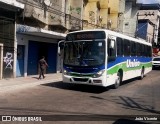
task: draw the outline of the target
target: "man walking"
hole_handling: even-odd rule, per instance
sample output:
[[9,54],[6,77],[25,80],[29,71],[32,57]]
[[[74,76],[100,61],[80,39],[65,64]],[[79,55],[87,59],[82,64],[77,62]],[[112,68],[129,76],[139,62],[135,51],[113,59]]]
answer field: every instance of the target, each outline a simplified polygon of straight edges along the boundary
[[45,62],[45,57],[43,55],[42,57],[39,61],[39,65],[40,69],[39,78],[37,79],[41,79],[41,76],[43,76],[43,80],[45,78],[44,74],[44,70],[45,70],[47,66],[48,68],[48,65],[46,61]]

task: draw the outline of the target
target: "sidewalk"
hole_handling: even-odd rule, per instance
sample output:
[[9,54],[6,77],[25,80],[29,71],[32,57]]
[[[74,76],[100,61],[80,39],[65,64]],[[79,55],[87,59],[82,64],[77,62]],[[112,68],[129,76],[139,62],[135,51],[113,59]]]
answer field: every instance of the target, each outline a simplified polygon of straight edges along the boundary
[[45,79],[38,80],[38,75],[35,75],[26,77],[22,77],[14,78],[4,79],[0,80],[0,92],[9,91],[13,91],[24,88],[31,87],[42,84],[54,82],[62,81],[62,73],[56,73],[52,74],[45,74],[46,78],[45,76]]

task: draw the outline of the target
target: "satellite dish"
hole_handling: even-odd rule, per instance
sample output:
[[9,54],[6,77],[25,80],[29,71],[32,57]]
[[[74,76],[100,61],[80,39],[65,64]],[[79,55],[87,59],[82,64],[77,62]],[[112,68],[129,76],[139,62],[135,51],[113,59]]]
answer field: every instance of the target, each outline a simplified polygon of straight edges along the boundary
[[44,4],[48,6],[50,6],[51,3],[50,0],[44,0]]

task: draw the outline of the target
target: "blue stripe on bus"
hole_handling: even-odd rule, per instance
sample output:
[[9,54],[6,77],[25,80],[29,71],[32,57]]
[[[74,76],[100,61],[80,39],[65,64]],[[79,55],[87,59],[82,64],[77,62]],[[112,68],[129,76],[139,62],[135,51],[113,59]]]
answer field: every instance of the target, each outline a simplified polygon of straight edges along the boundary
[[[103,69],[105,69],[105,66],[104,65],[92,67],[79,67],[81,68],[77,67],[73,67],[75,66],[69,67],[64,65],[64,69],[68,71],[69,72],[85,73],[95,73]],[[143,63],[151,62],[152,60],[152,58],[148,57],[117,57],[115,61],[111,62],[108,63],[107,68],[109,68],[116,65],[117,64],[124,62],[128,61],[127,60],[127,59],[131,59],[129,60],[134,61],[134,59],[135,59],[140,62]]]

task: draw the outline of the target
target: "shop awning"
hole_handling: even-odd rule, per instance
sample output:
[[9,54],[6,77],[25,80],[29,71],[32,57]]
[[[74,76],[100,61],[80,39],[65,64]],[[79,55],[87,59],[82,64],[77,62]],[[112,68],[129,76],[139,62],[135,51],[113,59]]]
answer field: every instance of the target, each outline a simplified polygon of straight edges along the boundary
[[1,0],[0,2],[0,4],[1,2],[0,7],[7,9],[10,9],[14,11],[17,11],[17,9],[24,9],[24,4],[21,3],[16,1],[17,0]]
[[37,36],[49,38],[58,39],[60,40],[65,39],[66,35],[67,34],[61,33],[60,33],[52,31],[46,30],[40,28],[30,27],[32,26],[20,25],[18,23],[16,30],[17,28],[17,33],[25,34],[28,35]]

